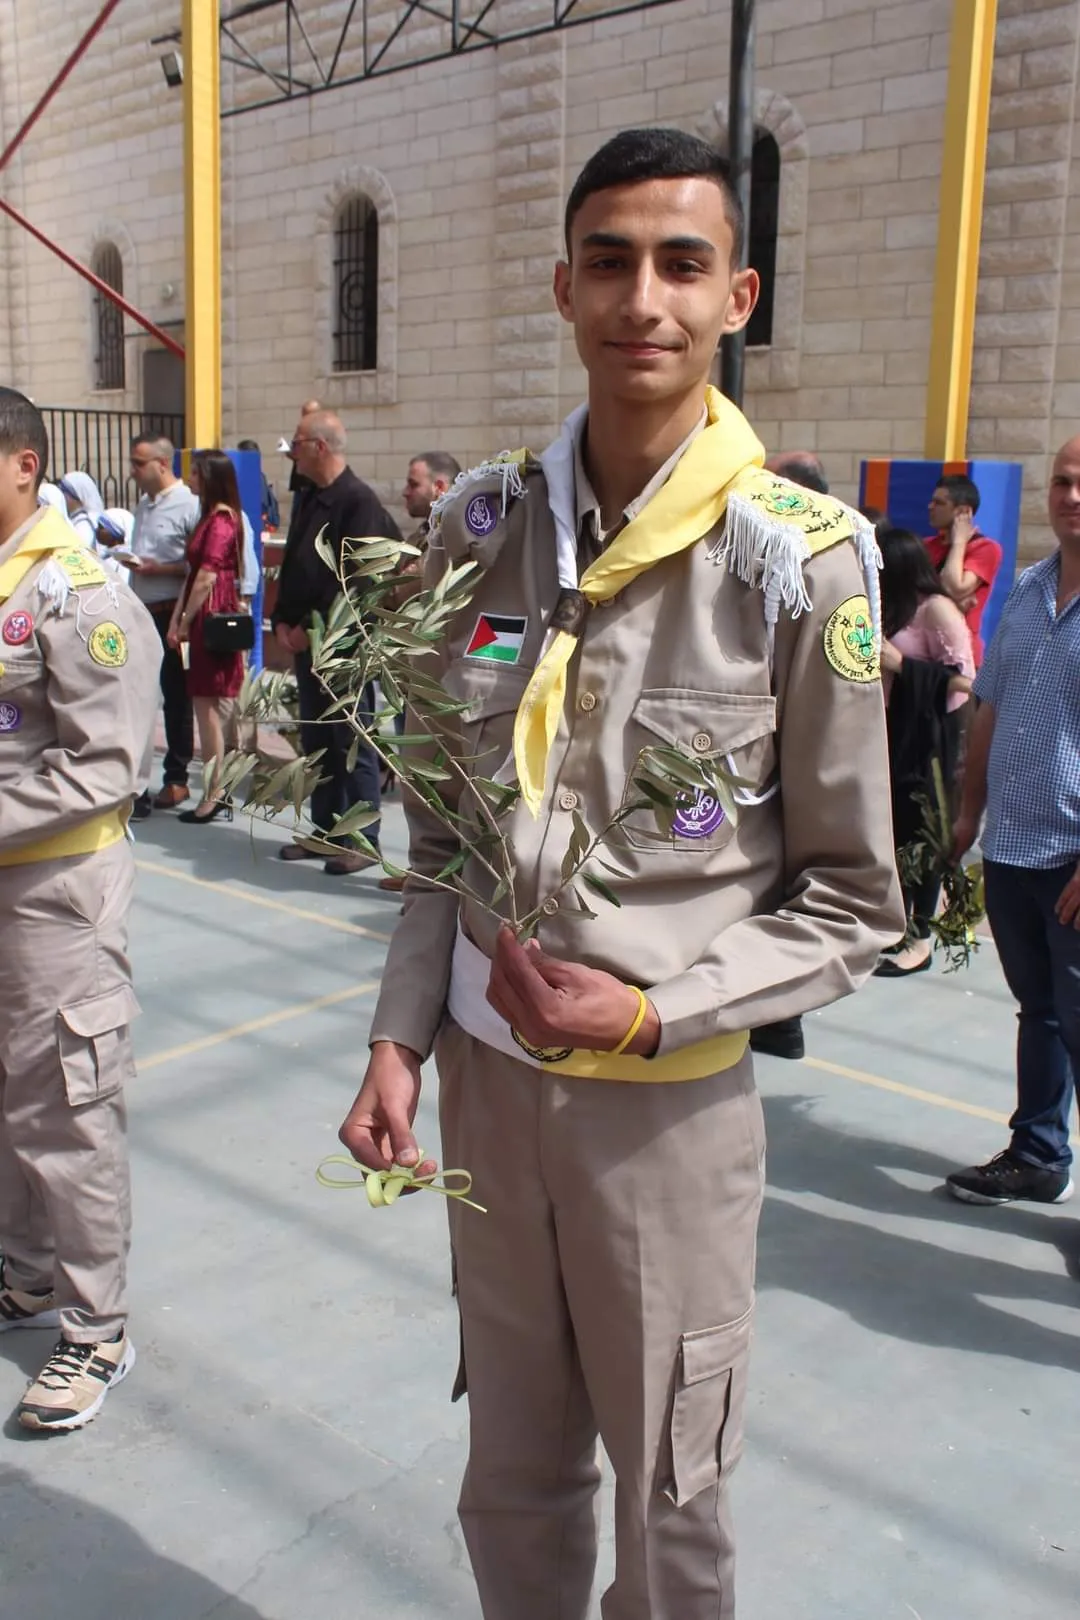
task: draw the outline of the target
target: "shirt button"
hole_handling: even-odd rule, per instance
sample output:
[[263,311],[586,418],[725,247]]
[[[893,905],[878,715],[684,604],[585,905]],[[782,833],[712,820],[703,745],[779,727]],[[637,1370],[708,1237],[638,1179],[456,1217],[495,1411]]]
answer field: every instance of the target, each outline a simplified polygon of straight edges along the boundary
[[708,753],[712,747],[712,740],[710,735],[703,732],[696,733],[692,740],[692,748],[696,753],[703,754]]
[[573,790],[565,789],[560,792],[558,803],[561,809],[565,811],[572,811],[578,806],[578,796]]
[[579,708],[585,712],[592,712],[595,708],[597,704],[597,699],[594,693],[588,691],[580,695],[579,702]]
[[557,899],[553,897],[545,901],[542,907],[543,914],[547,916],[554,916],[559,910],[559,903]]

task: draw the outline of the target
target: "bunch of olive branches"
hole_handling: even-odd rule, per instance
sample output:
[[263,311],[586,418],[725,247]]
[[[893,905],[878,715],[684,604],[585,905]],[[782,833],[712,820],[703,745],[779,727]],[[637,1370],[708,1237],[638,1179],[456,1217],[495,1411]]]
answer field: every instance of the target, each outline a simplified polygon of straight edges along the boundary
[[[731,820],[736,816],[735,788],[744,785],[715,759],[697,757],[676,747],[650,747],[641,752],[633,780],[635,794],[597,831],[575,810],[558,886],[529,910],[521,910],[515,884],[516,868],[508,821],[521,796],[516,783],[477,773],[477,758],[466,753],[460,727],[471,705],[451,696],[439,680],[434,654],[453,619],[467,607],[477,580],[478,565],[471,561],[447,567],[435,584],[399,602],[400,566],[417,548],[387,539],[345,540],[339,563],[323,533],[316,542],[320,558],[337,574],[342,590],[325,619],[316,615],[309,634],[314,673],[328,696],[323,720],[343,722],[353,731],[350,769],[363,743],[456,839],[459,848],[437,874],[416,874],[425,886],[455,893],[508,924],[522,940],[533,934],[549,900],[569,894],[582,918],[595,917],[589,900],[596,897],[619,907],[619,897],[602,872],[617,879],[627,874],[604,855],[618,857],[618,828],[630,815],[647,810],[655,815],[658,842],[670,841],[675,814],[700,793],[714,794]],[[297,826],[303,826],[304,803],[319,778],[322,756],[319,752],[276,766],[252,751],[235,750],[223,760],[216,791],[241,801],[252,817],[270,820],[291,809]],[[301,831],[297,841],[315,852],[333,855],[350,845],[395,877],[409,874],[382,855],[365,833],[381,816],[376,806],[361,802],[351,807],[328,832]],[[292,676],[265,671],[246,679],[237,704],[237,724],[276,719],[292,697]],[[377,684],[383,704],[373,717],[368,696]],[[399,734],[391,722],[408,710],[409,728]]]

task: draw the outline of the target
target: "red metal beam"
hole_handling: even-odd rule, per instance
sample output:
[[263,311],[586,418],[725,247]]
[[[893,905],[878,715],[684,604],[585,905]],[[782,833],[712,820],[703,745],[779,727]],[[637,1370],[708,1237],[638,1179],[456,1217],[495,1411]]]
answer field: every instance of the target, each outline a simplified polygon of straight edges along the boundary
[[185,358],[184,348],[131,304],[119,293],[42,232],[8,202],[0,197],[0,211],[7,215],[62,261],[108,298],[145,330],[181,359]]
[[[128,315],[140,326],[181,359],[185,358],[184,347],[144,316],[120,294],[43,233],[10,204],[0,197],[0,209]],[[0,155],[0,173],[5,168],[39,118],[119,5],[121,0],[106,0],[94,21],[84,34],[23,123]]]
[[0,155],[0,172],[4,169],[26,136],[120,3],[120,0],[107,0],[96,19],[80,40],[22,125]]

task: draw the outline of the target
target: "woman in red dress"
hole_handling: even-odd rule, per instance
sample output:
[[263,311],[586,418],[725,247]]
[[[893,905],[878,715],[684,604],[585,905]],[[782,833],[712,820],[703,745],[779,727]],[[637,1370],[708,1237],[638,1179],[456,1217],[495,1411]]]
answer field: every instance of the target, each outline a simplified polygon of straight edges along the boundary
[[218,769],[224,753],[224,711],[226,702],[239,694],[245,673],[241,652],[217,656],[205,649],[204,622],[208,612],[237,612],[241,607],[238,588],[241,567],[242,517],[235,470],[229,457],[219,450],[194,453],[188,483],[201,502],[200,519],[187,546],[188,575],[185,588],[178,600],[167,639],[172,647],[188,642],[187,691],[193,702],[203,763],[216,762],[200,803],[177,819],[189,823],[207,822],[223,812],[231,820],[231,810],[215,792]]

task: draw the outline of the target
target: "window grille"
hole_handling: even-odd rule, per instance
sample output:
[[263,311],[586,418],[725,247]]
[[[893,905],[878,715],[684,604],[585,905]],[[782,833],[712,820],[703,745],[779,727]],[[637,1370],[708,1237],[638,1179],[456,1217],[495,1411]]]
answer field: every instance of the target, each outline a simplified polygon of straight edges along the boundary
[[333,369],[338,372],[373,371],[377,368],[379,219],[375,204],[367,196],[358,195],[347,200],[339,212],[334,232],[334,273],[335,315],[333,337]]
[[[95,387],[100,390],[122,390],[125,386],[125,367],[123,311],[100,290],[94,289],[94,314],[96,345],[95,362]],[[112,243],[104,243],[95,251],[91,267],[100,280],[117,292],[123,294],[123,266],[119,249]]]

